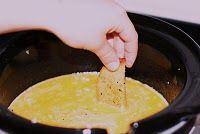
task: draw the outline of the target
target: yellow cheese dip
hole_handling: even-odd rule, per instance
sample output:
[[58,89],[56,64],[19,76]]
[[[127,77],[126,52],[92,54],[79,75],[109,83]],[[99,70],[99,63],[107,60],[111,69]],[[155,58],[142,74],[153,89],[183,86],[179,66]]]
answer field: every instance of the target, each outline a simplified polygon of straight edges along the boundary
[[112,134],[125,133],[129,130],[130,123],[134,122],[149,116],[160,111],[165,108],[168,104],[166,100],[157,92],[152,88],[138,81],[134,80],[130,78],[126,78],[127,101],[128,107],[125,109],[120,109],[111,105],[99,102],[96,99],[96,85],[98,74],[97,72],[87,72],[83,73],[80,73],[65,75],[43,81],[27,89],[14,100],[8,108],[18,115],[36,122],[49,125],[70,128],[103,128],[107,129],[108,133]]

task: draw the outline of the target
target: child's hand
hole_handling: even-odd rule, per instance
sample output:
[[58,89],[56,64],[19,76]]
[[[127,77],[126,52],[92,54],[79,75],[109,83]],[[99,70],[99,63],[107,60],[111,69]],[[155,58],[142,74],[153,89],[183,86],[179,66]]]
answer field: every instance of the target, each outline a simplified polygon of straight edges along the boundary
[[49,29],[59,37],[67,44],[72,47],[90,50],[96,54],[107,68],[111,70],[115,70],[119,65],[119,55],[121,59],[121,57],[125,56],[126,60],[126,66],[131,67],[135,60],[137,53],[138,42],[137,38],[137,34],[135,30],[133,25],[129,19],[124,9],[115,3],[109,0],[63,0],[60,4],[58,8],[50,13],[51,15],[48,19],[48,23]]

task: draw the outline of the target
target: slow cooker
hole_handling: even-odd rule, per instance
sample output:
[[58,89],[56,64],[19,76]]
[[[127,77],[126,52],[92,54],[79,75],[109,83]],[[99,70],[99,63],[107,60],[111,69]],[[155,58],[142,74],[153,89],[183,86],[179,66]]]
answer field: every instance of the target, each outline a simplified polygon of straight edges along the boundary
[[[137,59],[133,67],[126,70],[126,76],[138,80],[151,86],[165,97],[169,104],[169,106],[163,110],[149,117],[130,124],[131,128],[128,133],[137,134],[164,133],[162,134],[177,133],[188,133],[191,129],[197,116],[200,111],[200,48],[196,42],[187,34],[178,28],[164,21],[153,17],[129,13],[129,17],[135,26],[139,36],[139,50]],[[90,52],[85,50],[74,49],[66,45],[62,42],[53,34],[43,31],[24,31],[20,32],[1,35],[0,40],[0,132],[9,134],[22,133],[60,133],[91,134],[105,134],[108,132],[104,129],[92,128],[82,128],[78,129],[74,128],[63,128],[50,126],[38,123],[32,122],[17,115],[8,110],[7,108],[14,99],[27,88],[41,81],[57,76],[65,74],[70,74],[76,72],[95,71],[99,71],[103,65],[100,61],[97,56]]]

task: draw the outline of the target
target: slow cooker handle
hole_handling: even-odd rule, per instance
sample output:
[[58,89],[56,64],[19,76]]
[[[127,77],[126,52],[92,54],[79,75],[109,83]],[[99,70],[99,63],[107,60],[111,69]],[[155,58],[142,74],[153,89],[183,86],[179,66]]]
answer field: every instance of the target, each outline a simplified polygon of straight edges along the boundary
[[190,102],[191,102],[191,106],[192,104],[195,106],[190,107],[190,105],[188,106],[191,110],[190,114],[189,114],[184,117],[183,116],[181,120],[188,120],[195,117],[196,119],[194,126],[200,126],[200,76],[198,77],[194,80],[192,84],[192,88],[194,92],[193,97]]
[[175,114],[173,113],[169,113],[165,115],[160,117],[149,120],[150,121],[144,120],[132,124],[132,130],[128,133],[131,134],[147,134],[145,133],[152,134],[170,134],[179,132],[180,134],[180,131],[183,132],[186,130],[180,130],[182,129],[187,125],[189,124],[187,123],[193,121],[196,117],[196,115],[191,115],[187,113],[179,113]]
[[197,119],[197,116],[200,112],[200,76],[193,79],[193,80],[190,87],[189,88],[193,89],[194,92],[189,95],[190,96],[189,100],[185,100],[185,104],[183,107],[175,109],[171,109],[171,112],[168,113],[162,116],[152,118],[148,120],[142,120],[136,123],[131,124],[132,129],[133,128],[130,133],[131,134],[144,134],[148,133],[153,134],[151,133],[166,134],[177,133],[183,129],[188,123]]
[[[193,77],[192,83],[190,87],[193,91],[194,92],[191,92],[190,98],[187,98],[191,101],[188,101],[187,106],[187,107],[182,108],[178,109],[177,115],[181,115],[182,114],[179,119],[177,123],[169,129],[167,129],[168,131],[161,132],[161,134],[168,134],[170,129],[170,131],[175,131],[172,133],[174,133],[180,129],[182,125],[183,127],[188,121],[195,120],[194,126],[200,126],[200,75],[197,76],[199,77]],[[176,128],[177,130],[174,129]]]

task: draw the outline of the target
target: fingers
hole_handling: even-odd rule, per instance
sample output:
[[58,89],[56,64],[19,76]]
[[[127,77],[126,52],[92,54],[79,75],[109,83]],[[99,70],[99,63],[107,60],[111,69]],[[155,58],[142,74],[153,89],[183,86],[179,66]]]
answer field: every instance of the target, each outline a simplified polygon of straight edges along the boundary
[[93,52],[99,57],[102,62],[109,70],[114,71],[119,67],[119,59],[115,51],[112,46],[111,46],[107,40],[106,40],[102,46],[98,49],[94,51]]
[[138,36],[136,31],[132,23],[128,17],[126,13],[123,13],[122,17],[119,19],[121,19],[120,24],[119,22],[117,28],[116,32],[119,33],[120,38],[123,40],[125,45],[124,46],[124,53],[126,61],[126,66],[128,67],[132,67],[133,64],[136,58],[138,47]]
[[113,47],[119,59],[120,58],[124,58],[124,42],[122,41],[117,33],[112,33],[107,35],[107,39],[111,47],[112,46]]
[[115,34],[113,41],[114,46],[113,44],[113,46],[116,52],[118,57],[120,58],[124,58],[125,57],[124,54],[125,56],[124,49],[124,43],[117,34],[116,36]]

